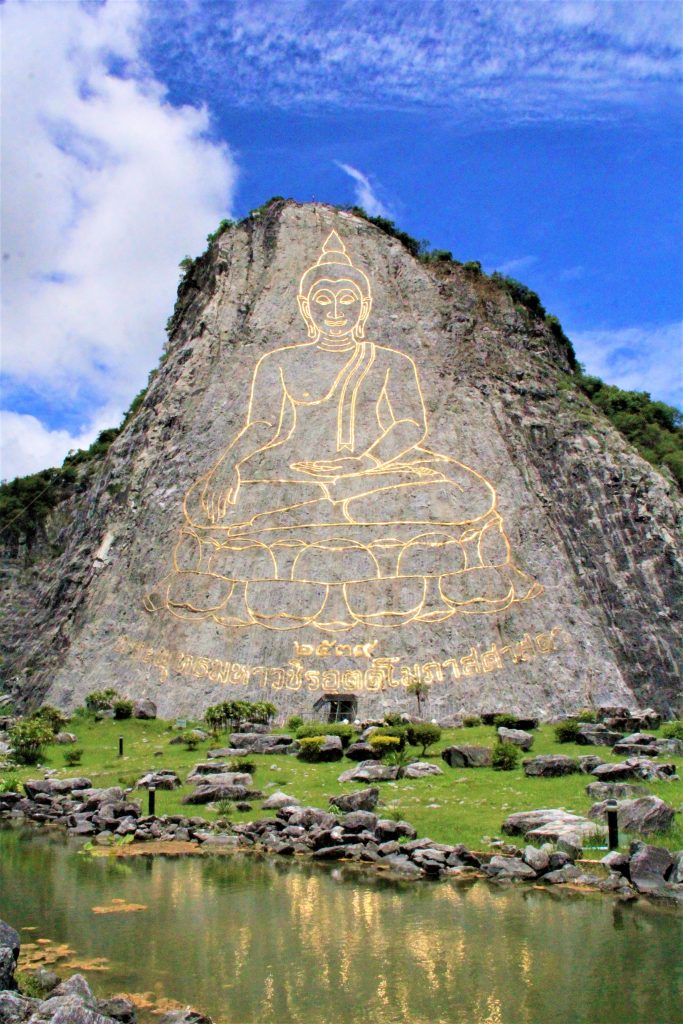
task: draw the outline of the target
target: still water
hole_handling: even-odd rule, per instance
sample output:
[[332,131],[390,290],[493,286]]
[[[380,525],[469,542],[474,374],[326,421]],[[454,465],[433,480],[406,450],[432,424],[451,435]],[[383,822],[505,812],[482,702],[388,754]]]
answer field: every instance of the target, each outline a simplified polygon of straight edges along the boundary
[[624,906],[606,898],[562,895],[530,888],[498,889],[485,884],[397,884],[348,871],[244,855],[173,858],[91,858],[58,834],[51,836],[0,830],[0,916],[20,930],[29,955],[48,958],[61,953],[55,969],[66,974],[80,967],[99,995],[134,992],[142,1005],[163,996],[206,1012],[222,1024],[353,1024],[404,1024],[681,1024],[683,914],[644,902]]

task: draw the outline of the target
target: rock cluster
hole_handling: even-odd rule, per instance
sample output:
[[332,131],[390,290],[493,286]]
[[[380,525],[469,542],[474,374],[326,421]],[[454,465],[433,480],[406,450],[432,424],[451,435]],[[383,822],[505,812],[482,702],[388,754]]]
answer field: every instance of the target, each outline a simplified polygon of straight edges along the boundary
[[[0,919],[0,1023],[5,1024],[137,1024],[138,1019],[135,1005],[128,999],[121,996],[98,1000],[82,975],[76,974],[63,981],[50,971],[35,972],[44,994],[42,998],[32,998],[19,992],[14,977],[20,949],[19,934]],[[167,1013],[160,1018],[159,1024],[213,1024],[212,1019],[188,1008]]]

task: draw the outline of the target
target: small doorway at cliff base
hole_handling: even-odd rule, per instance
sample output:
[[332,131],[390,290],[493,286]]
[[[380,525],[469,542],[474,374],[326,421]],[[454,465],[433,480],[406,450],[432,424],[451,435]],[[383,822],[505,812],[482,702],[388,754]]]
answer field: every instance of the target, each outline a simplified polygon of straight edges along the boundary
[[315,702],[313,709],[316,715],[321,721],[333,723],[345,720],[353,721],[357,714],[357,698],[344,694],[326,694]]

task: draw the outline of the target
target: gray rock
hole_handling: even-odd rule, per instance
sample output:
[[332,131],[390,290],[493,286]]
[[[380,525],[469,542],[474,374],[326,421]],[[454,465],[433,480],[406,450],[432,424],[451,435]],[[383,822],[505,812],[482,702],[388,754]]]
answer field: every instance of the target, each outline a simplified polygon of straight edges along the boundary
[[20,937],[18,932],[0,919],[0,990],[7,990],[16,988],[14,981],[14,974],[20,950]]
[[407,857],[399,854],[386,857],[382,859],[382,865],[387,867],[393,872],[408,880],[414,880],[423,876],[422,870]]
[[458,744],[450,746],[442,751],[441,757],[451,767],[465,768],[482,767],[487,767],[491,765],[492,761],[492,749],[488,747]]
[[58,732],[54,738],[54,742],[61,745],[68,745],[76,743],[79,740],[75,734],[68,732]]
[[[624,832],[648,835],[669,830],[673,820],[675,809],[656,796],[650,795],[631,800],[617,801],[617,817],[619,829]],[[590,818],[600,821],[606,821],[607,803],[603,801],[593,805],[587,814]]]
[[[317,760],[321,762],[333,762],[341,760],[343,756],[343,750],[340,737],[333,735],[327,735],[323,737],[323,742],[317,751]],[[296,756],[303,757],[300,751]]]
[[669,852],[663,848],[637,842],[632,845],[632,853],[629,865],[631,882],[640,893],[651,893],[662,889],[667,874],[673,866],[673,860]]
[[573,864],[568,864],[564,866],[549,872],[541,876],[540,881],[546,884],[552,885],[572,882],[576,882],[582,875],[582,871]]
[[272,794],[262,804],[262,809],[279,809],[286,806],[300,806],[300,801],[296,798],[288,795],[281,791],[277,791]]
[[327,860],[338,860],[343,859],[348,856],[347,846],[339,844],[340,845],[327,846],[319,848],[313,851],[312,856],[314,859]]
[[[232,751],[236,750],[240,753],[254,753],[271,754],[286,753],[292,748],[294,741],[292,736],[281,734],[266,734],[251,732],[253,733],[232,733],[229,738]],[[211,757],[214,752],[210,752],[207,756]]]
[[384,765],[375,761],[366,761],[359,763],[357,767],[348,770],[342,773],[338,778],[338,782],[344,782],[363,781],[367,782],[386,781],[397,780],[400,769],[396,766]]
[[533,744],[534,738],[531,734],[523,730],[506,728],[501,726],[496,731],[501,742],[511,743],[526,752],[530,750]]
[[367,811],[357,810],[347,814],[341,819],[341,823],[344,829],[353,832],[359,832],[365,830],[373,833],[377,825],[378,819],[377,815]]
[[648,795],[648,790],[644,787],[639,785],[626,783],[593,782],[586,785],[586,794],[596,801],[601,801],[609,799],[629,799]]
[[175,1010],[166,1014],[160,1019],[159,1024],[213,1024],[213,1020],[209,1017],[188,1008],[184,1010]]
[[83,976],[79,974],[75,974],[58,985],[52,992],[52,997],[57,998],[68,996],[77,998],[82,1001],[85,1005],[93,1007],[97,1004],[89,985]]
[[55,779],[26,780],[23,784],[26,794],[30,799],[34,799],[39,794],[46,794],[51,796],[69,793],[75,790],[83,790],[92,787],[92,781],[84,777],[75,777],[77,778]]
[[379,755],[369,743],[361,742],[357,742],[352,744],[346,749],[345,756],[349,759],[355,761],[362,761],[375,759],[379,759]]
[[578,760],[580,771],[585,774],[591,774],[595,768],[604,763],[602,759],[596,755],[585,755],[579,757]]
[[312,807],[302,807],[295,809],[292,813],[288,815],[288,825],[293,826],[301,826],[307,830],[315,826],[324,829],[332,829],[337,823],[337,819],[335,815],[320,809]]
[[136,1024],[137,1020],[137,1012],[134,1004],[124,997],[116,996],[109,999],[99,1001],[97,1005],[98,1011],[106,1017],[110,1018],[120,1024]]
[[636,767],[625,762],[621,763],[609,763],[603,764],[594,769],[591,774],[599,781],[612,782],[622,781],[638,777]]
[[151,787],[161,790],[172,790],[178,788],[181,784],[180,779],[175,771],[168,769],[163,769],[153,772],[149,772],[138,779],[135,785],[136,788],[144,788],[148,789]]
[[536,877],[536,873],[535,869],[520,859],[515,857],[506,857],[494,855],[485,867],[486,873],[493,877],[502,878],[508,878],[531,879]]
[[546,850],[532,846],[528,846],[524,849],[523,856],[524,862],[530,866],[536,873],[540,873],[546,870],[549,864],[549,856]]
[[375,831],[377,836],[380,841],[396,840],[400,838],[407,838],[411,840],[415,838],[417,833],[414,827],[407,822],[399,820],[399,822],[392,819],[378,819]]
[[242,800],[251,795],[251,791],[247,787],[219,784],[209,784],[197,788],[194,792],[183,797],[181,803],[185,805],[201,805],[222,800]]
[[502,824],[502,830],[504,834],[525,836],[532,831],[552,824],[558,827],[577,826],[586,819],[557,808],[518,812],[509,815]]
[[227,764],[215,762],[196,763],[186,778],[186,782],[191,783],[195,783],[205,776],[219,774],[223,773],[229,770]]
[[654,748],[656,753],[670,756],[683,757],[683,740],[676,738],[662,738],[655,741]]
[[605,864],[611,871],[628,877],[630,860],[629,856],[616,850],[611,850],[601,859],[601,863]]
[[550,754],[552,755],[538,755],[533,758],[523,760],[523,766],[524,774],[528,777],[558,777],[580,772],[579,760],[566,755]]
[[347,794],[336,795],[329,798],[329,803],[337,807],[342,811],[349,812],[358,810],[371,811],[376,807],[379,797],[379,789],[376,787],[369,787]]
[[133,717],[137,719],[149,720],[156,719],[157,715],[157,705],[151,699],[145,698],[135,700],[133,710]]
[[668,881],[673,884],[678,885],[683,884],[683,849],[672,853],[672,866],[668,877]]
[[584,723],[580,725],[576,739],[576,742],[581,745],[587,745],[611,747],[622,738],[622,733],[609,729],[603,724]]
[[0,1021],[3,1024],[25,1024],[29,1019],[32,1013],[38,1006],[37,1000],[21,996],[15,992],[4,990],[6,991],[0,991]]
[[404,778],[410,778],[415,779],[430,776],[443,775],[443,771],[434,763],[417,761],[410,764],[404,769],[403,774]]

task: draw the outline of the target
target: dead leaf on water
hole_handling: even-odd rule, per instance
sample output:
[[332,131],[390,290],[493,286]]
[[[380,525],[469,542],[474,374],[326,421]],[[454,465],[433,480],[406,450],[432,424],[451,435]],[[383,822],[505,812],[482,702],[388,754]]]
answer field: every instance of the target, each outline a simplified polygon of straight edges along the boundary
[[143,911],[147,909],[147,905],[129,903],[122,899],[113,898],[108,906],[96,906],[92,908],[92,912],[98,914],[125,913]]
[[67,969],[92,972],[106,972],[110,970],[108,958],[100,957],[88,960],[75,958],[65,962],[62,966]]

